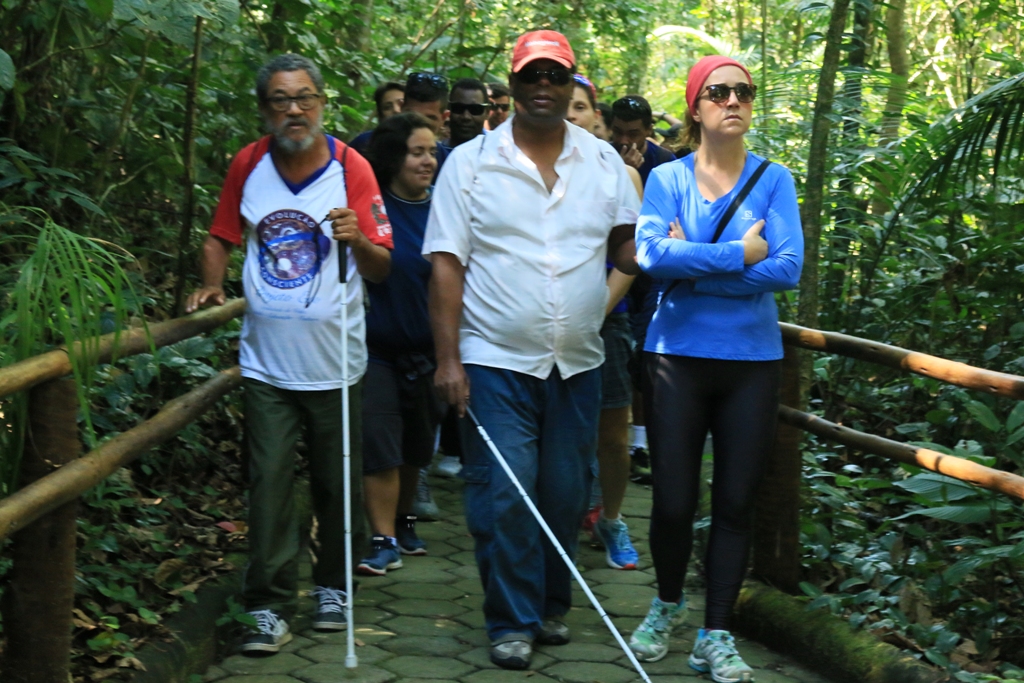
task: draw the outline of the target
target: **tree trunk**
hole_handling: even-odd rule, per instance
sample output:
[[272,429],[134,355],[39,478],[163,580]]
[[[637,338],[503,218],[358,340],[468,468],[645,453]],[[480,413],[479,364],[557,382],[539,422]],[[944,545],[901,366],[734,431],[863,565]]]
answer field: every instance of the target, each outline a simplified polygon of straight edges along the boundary
[[347,19],[346,32],[347,48],[368,54],[372,47],[371,43],[372,35],[372,25],[374,6],[373,0],[353,0],[350,5],[349,15]]
[[[815,103],[803,205],[800,209],[804,235],[804,263],[799,289],[798,323],[806,327],[817,328],[819,299],[818,293],[819,271],[818,266],[825,186],[829,156],[828,147],[835,88],[835,82],[850,0],[835,0],[831,14],[823,60],[817,87],[817,98]],[[811,357],[803,353],[804,358],[801,364],[801,406],[806,404],[811,381]]]
[[[67,683],[69,679],[70,652],[72,635],[71,613],[74,601],[77,499],[55,509],[18,533],[10,546],[13,564],[3,599],[3,621],[7,642],[4,652],[3,680],[7,683]],[[60,379],[37,386],[29,395],[29,425],[21,471],[22,487],[40,478],[80,456],[77,421],[79,405],[74,379]]]
[[[906,101],[909,66],[905,28],[905,16],[906,0],[890,0],[886,13],[887,48],[892,78],[887,95],[886,104],[881,123],[878,147],[886,147],[897,139],[904,106]],[[876,184],[871,210],[874,215],[883,216],[889,208],[889,199],[892,189],[893,179],[884,174]]]
[[[846,75],[843,89],[844,119],[841,139],[848,155],[852,149],[860,150],[863,146],[860,136],[859,118],[861,114],[863,76],[861,72],[866,62],[868,39],[873,11],[873,0],[854,0],[854,26],[849,47],[847,64],[850,70]],[[856,178],[855,172],[847,171],[839,181],[834,229],[828,242],[826,281],[824,286],[825,300],[837,304],[841,298],[847,274],[847,264],[857,217],[854,189]],[[834,317],[831,322],[826,321],[831,330],[837,326]],[[837,269],[836,263],[843,267]]]
[[[753,573],[755,577],[785,592],[796,593],[801,579],[800,512],[801,458],[799,449],[802,433],[796,427],[779,423],[774,444],[759,488],[755,505],[755,529],[753,547]],[[786,346],[782,367],[782,380],[780,388],[780,400],[783,405],[792,405],[800,399],[799,368],[799,351],[791,346]]]
[[194,203],[194,148],[196,103],[201,59],[203,24],[203,18],[198,16],[195,21],[194,46],[190,79],[187,86],[183,140],[183,159],[184,171],[182,180],[184,195],[183,223],[180,230],[178,244],[178,258],[174,298],[175,317],[183,315],[184,307],[185,284],[187,279],[188,265],[191,260],[191,236],[193,225]]
[[99,167],[94,182],[94,194],[99,197],[105,197],[104,186],[115,151],[122,141],[127,130],[135,97],[139,86],[145,76],[148,60],[148,54],[151,38],[147,38],[144,44],[136,77],[130,86],[128,93],[122,105],[117,129],[108,144],[103,150]]

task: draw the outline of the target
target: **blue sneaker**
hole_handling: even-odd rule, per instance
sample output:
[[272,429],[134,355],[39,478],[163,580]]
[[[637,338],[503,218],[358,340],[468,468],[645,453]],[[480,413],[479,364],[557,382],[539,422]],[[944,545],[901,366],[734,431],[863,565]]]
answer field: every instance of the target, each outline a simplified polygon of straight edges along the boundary
[[356,570],[359,574],[375,576],[384,576],[388,570],[394,570],[402,567],[403,563],[399,551],[393,541],[386,536],[374,535],[372,539],[372,548],[370,556],[362,560]]
[[396,519],[396,537],[398,548],[401,554],[408,555],[427,555],[427,549],[425,541],[418,537],[415,530],[415,525],[417,518],[415,515],[409,514],[407,515],[399,515]]
[[633,570],[637,569],[638,555],[630,540],[627,526],[621,517],[614,520],[607,520],[602,513],[594,526],[595,531],[606,548],[606,561],[611,568],[618,569]]
[[754,681],[754,671],[741,658],[736,648],[734,639],[728,631],[700,629],[688,662],[691,668],[702,673],[710,673],[712,679],[717,683],[748,683]]

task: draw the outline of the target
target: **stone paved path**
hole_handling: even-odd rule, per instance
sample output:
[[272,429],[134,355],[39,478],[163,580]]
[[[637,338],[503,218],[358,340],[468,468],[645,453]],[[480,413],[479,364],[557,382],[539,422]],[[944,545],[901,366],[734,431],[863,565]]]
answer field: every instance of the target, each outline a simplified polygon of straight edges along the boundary
[[[574,587],[574,607],[565,619],[572,629],[572,643],[556,647],[541,646],[535,651],[529,672],[502,671],[490,663],[481,609],[482,594],[469,537],[462,514],[461,481],[431,477],[431,484],[443,517],[437,522],[418,524],[418,532],[429,544],[429,556],[404,558],[405,566],[380,578],[361,577],[355,612],[358,669],[345,669],[345,632],[323,634],[308,629],[313,600],[305,596],[300,604],[303,615],[293,622],[294,640],[276,655],[259,659],[235,655],[210,668],[203,679],[208,683],[336,683],[343,681],[390,683],[445,680],[466,683],[622,683],[641,680],[579,587]],[[603,553],[583,541],[577,561],[586,580],[625,637],[639,624],[656,592],[646,539],[651,491],[631,483],[623,510],[642,560],[638,571],[622,571],[606,568]],[[654,683],[693,683],[711,679],[690,669],[686,662],[705,604],[695,576],[687,591],[690,612],[684,628],[677,629],[669,656],[645,667]],[[756,683],[827,683],[827,680],[756,643],[739,638],[739,647],[747,662],[756,669]],[[308,564],[303,567],[302,591],[311,589]]]

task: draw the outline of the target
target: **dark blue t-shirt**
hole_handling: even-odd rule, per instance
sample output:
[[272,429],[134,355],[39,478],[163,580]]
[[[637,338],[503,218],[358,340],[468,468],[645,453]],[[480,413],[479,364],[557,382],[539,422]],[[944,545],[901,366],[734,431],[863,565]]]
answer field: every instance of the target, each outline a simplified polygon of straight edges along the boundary
[[404,200],[385,190],[382,194],[393,233],[394,248],[391,254],[391,267],[389,276],[381,283],[366,282],[370,303],[366,316],[366,339],[371,359],[390,360],[395,354],[415,352],[433,356],[433,340],[428,316],[427,289],[432,270],[431,263],[421,255],[425,230],[430,208],[430,198],[419,201]]
[[637,169],[640,175],[643,183],[646,187],[648,177],[654,168],[664,163],[670,162],[675,160],[675,155],[663,148],[648,140],[646,144],[646,149],[644,153],[644,163]]

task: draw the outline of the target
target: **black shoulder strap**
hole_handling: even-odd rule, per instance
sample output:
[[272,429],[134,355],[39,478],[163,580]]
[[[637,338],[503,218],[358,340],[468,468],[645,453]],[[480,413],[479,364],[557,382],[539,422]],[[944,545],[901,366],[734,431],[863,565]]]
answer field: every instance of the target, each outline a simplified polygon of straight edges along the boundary
[[713,237],[709,243],[717,243],[725,228],[765,171],[772,162],[766,159],[761,163],[741,189],[720,220],[717,226]]

